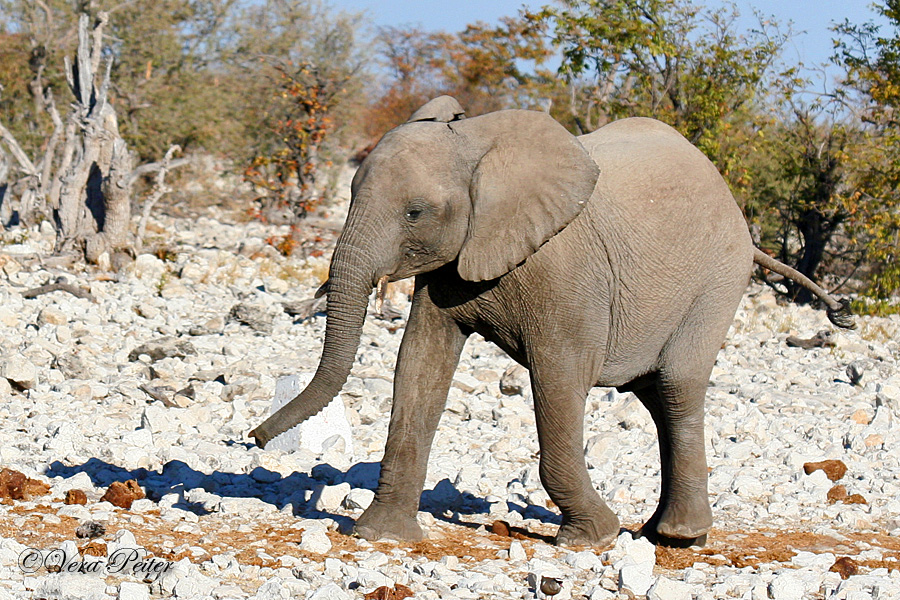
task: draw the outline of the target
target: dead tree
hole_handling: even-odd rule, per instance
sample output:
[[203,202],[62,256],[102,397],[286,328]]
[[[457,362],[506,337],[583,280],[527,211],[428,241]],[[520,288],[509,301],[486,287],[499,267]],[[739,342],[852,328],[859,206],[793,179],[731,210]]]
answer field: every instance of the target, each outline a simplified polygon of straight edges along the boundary
[[23,189],[19,201],[19,219],[26,224],[31,223],[35,212],[53,216],[57,229],[57,252],[81,251],[89,262],[96,262],[103,253],[130,248],[133,244],[129,229],[131,212],[132,160],[125,143],[119,134],[115,110],[108,100],[111,59],[107,61],[101,73],[102,34],[109,15],[101,11],[92,28],[87,14],[81,14],[78,26],[78,46],[75,61],[65,60],[66,79],[74,97],[67,119],[63,122],[50,89],[44,90],[39,76],[32,85],[34,93],[43,100],[43,107],[51,117],[53,130],[45,146],[43,157],[38,162],[32,162],[7,129],[0,124],[0,141],[4,142],[24,175],[20,183]]
[[63,149],[60,168],[61,187],[55,212],[58,224],[57,250],[64,251],[77,248],[83,244],[85,257],[90,262],[96,262],[102,253],[132,246],[129,234],[132,160],[124,141],[119,134],[115,110],[108,102],[108,95],[111,60],[107,61],[99,87],[96,81],[100,65],[102,42],[102,30],[109,16],[102,11],[91,33],[87,15],[82,15],[79,21],[77,58],[74,64],[66,60],[66,78],[75,98],[67,125],[65,145]]
[[9,220],[10,209],[8,195],[8,183],[9,163],[5,152],[0,147],[0,231],[3,231]]

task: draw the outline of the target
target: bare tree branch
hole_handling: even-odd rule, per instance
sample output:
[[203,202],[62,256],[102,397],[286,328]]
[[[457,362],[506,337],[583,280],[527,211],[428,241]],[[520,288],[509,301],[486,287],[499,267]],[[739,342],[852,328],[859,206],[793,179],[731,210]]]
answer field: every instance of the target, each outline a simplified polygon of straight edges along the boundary
[[168,168],[170,171],[189,164],[192,162],[192,158],[181,158],[172,160],[166,165],[164,161],[143,164],[131,171],[129,182],[132,184],[136,182],[140,177],[158,171],[164,167]]
[[167,193],[172,190],[165,182],[165,178],[168,173],[173,167],[173,162],[172,158],[175,152],[180,152],[181,148],[177,145],[174,145],[169,148],[159,166],[156,177],[156,184],[144,204],[137,234],[137,243],[142,244],[149,218],[153,208],[158,201]]
[[10,152],[19,164],[21,169],[27,174],[31,176],[38,176],[39,172],[20,146],[9,130],[0,123],[0,140],[5,142]]

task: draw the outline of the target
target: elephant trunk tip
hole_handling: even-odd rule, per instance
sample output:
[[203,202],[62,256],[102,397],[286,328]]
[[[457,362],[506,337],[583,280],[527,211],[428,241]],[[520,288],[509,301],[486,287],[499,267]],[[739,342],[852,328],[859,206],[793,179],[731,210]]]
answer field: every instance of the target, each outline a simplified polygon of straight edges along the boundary
[[248,435],[249,437],[254,438],[254,441],[257,447],[264,449],[270,440],[271,442],[271,436],[267,435],[264,431],[260,431],[261,426],[256,428],[250,431]]
[[841,328],[848,329],[855,329],[856,325],[850,306],[850,302],[845,298],[838,301],[839,306],[833,310],[830,306],[826,311],[827,317],[833,324]]

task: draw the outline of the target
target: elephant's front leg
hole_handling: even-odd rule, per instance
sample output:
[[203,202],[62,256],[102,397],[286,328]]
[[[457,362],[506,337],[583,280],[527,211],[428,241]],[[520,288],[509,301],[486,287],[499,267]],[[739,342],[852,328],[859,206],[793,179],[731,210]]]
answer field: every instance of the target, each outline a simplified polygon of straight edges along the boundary
[[619,520],[593,488],[584,458],[583,427],[585,399],[589,388],[578,384],[578,369],[567,366],[558,357],[549,363],[532,368],[531,376],[539,441],[541,453],[539,471],[542,484],[553,502],[561,509],[563,520],[555,540],[558,545],[589,545],[604,546],[613,541],[619,533]]
[[371,540],[386,538],[402,540],[420,540],[424,536],[416,518],[427,469],[427,463],[434,434],[441,416],[455,369],[467,337],[455,322],[437,308],[430,300],[427,287],[417,282],[417,287],[398,357],[394,380],[393,406],[379,482],[374,501],[356,523],[355,532],[361,537]]

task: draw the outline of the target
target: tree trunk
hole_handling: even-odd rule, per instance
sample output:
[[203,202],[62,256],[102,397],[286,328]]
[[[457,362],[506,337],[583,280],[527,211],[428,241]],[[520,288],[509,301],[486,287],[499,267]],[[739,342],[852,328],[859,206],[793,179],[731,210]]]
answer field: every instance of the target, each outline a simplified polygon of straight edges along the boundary
[[[796,265],[796,270],[815,281],[815,273],[824,258],[825,249],[839,223],[815,211],[806,211],[801,215],[796,224],[803,241],[803,248],[801,256]],[[811,302],[814,298],[811,292],[805,288],[791,282],[791,297],[795,302],[803,304]]]
[[[66,131],[66,145],[63,151],[61,180],[57,212],[58,230],[57,249],[63,251],[84,248],[85,258],[90,262],[97,262],[103,253],[131,246],[128,233],[130,219],[131,161],[126,145],[119,134],[115,109],[106,101],[111,65],[108,61],[99,88],[95,80],[100,61],[102,29],[109,17],[101,12],[93,32],[88,32],[88,16],[82,15],[79,22],[79,40],[77,57],[74,65],[66,60],[68,84],[76,98]],[[55,191],[51,187],[50,196],[53,204]]]
[[8,191],[8,181],[9,165],[7,157],[4,151],[0,148],[0,231],[3,231],[8,223],[11,213],[9,208]]

